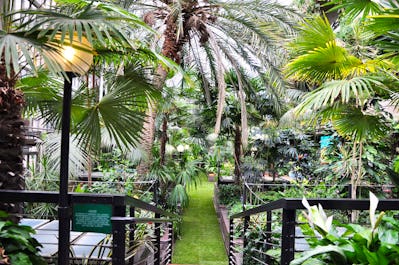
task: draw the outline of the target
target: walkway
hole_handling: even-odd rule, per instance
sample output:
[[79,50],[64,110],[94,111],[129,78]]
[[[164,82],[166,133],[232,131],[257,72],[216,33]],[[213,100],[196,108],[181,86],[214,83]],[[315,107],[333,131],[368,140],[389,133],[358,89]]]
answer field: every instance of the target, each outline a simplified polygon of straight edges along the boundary
[[203,182],[200,186],[190,192],[190,203],[188,208],[184,211],[182,228],[181,231],[181,240],[177,240],[173,257],[173,263],[180,264],[217,265],[224,265],[228,264],[227,256],[225,250],[217,218],[213,204],[213,193],[214,183],[208,182]]

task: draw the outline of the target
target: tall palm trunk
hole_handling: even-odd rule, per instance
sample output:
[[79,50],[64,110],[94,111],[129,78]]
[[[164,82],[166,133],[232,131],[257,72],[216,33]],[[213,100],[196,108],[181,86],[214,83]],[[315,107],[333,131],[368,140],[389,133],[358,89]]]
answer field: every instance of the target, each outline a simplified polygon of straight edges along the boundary
[[234,170],[235,179],[235,183],[239,185],[241,182],[241,166],[242,146],[242,136],[241,131],[242,133],[241,127],[237,124],[236,123],[235,130],[234,150],[235,169]]
[[[136,169],[139,176],[143,177],[149,172],[150,166],[152,162],[152,148],[155,137],[155,121],[157,113],[157,107],[155,102],[150,104],[148,109],[146,118],[144,122],[141,139],[142,140],[141,145],[142,150],[146,155],[145,159],[143,159]],[[158,78],[155,85],[158,89],[162,91],[163,86],[166,79],[167,73],[163,67],[159,66],[156,74]]]
[[[0,189],[7,189],[20,190],[24,189],[24,182],[23,173],[24,169],[23,164],[23,155],[22,150],[24,142],[24,123],[21,115],[24,102],[23,96],[21,92],[15,89],[15,80],[7,76],[4,60],[1,60],[0,65]],[[10,203],[11,204],[0,204],[0,210],[13,214],[21,213],[22,208],[18,205]]]
[[[145,176],[149,171],[150,166],[152,161],[152,148],[155,137],[155,121],[157,113],[157,107],[155,102],[150,107],[146,118],[143,126],[141,147],[147,157],[139,164],[137,168],[137,172],[139,176]],[[178,64],[180,64],[181,58],[181,53],[183,46],[183,42],[178,40],[177,39],[176,32],[177,28],[173,17],[170,17],[167,22],[167,26],[164,34],[165,40],[162,49],[161,53]],[[162,66],[158,66],[156,74],[156,80],[155,85],[161,92],[163,89],[163,87],[166,80],[167,74],[166,70]]]

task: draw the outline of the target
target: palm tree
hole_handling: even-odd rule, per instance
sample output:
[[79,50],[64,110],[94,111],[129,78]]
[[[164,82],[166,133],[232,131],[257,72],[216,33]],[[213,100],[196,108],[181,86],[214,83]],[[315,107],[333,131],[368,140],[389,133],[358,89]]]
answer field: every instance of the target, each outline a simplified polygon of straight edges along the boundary
[[359,58],[350,53],[337,38],[326,18],[320,17],[307,21],[302,25],[298,38],[292,43],[294,58],[287,64],[286,73],[295,80],[304,81],[311,85],[314,89],[303,98],[301,103],[296,107],[297,113],[313,112],[317,114],[315,120],[320,118],[324,121],[330,121],[339,134],[353,142],[352,152],[354,161],[351,175],[352,195],[356,199],[356,187],[363,175],[361,158],[363,150],[363,143],[367,140],[378,139],[387,133],[386,121],[374,107],[374,103],[385,97],[388,90],[385,84],[387,77],[384,72],[390,64],[385,61],[377,58]]
[[[259,75],[268,72],[268,76],[263,75],[263,81],[265,88],[276,94],[285,86],[278,68],[284,55],[280,47],[281,40],[291,32],[293,23],[292,18],[297,17],[294,11],[284,6],[264,0],[258,1],[188,1],[184,0],[172,1],[159,0],[152,3],[124,1],[131,8],[135,8],[144,14],[144,20],[160,32],[161,37],[158,41],[162,54],[178,64],[193,67],[201,76],[204,96],[208,105],[214,104],[210,91],[210,87],[217,87],[219,91],[217,102],[218,107],[215,132],[219,134],[226,87],[224,79],[224,74],[227,68],[233,67],[237,72],[242,87],[247,81],[241,69],[249,69]],[[156,112],[156,105],[154,107],[144,129],[143,149],[150,153],[154,136],[154,123]],[[167,74],[163,68],[159,66],[157,83],[160,91],[164,85]],[[142,164],[139,168],[140,173],[147,172],[149,162]],[[245,144],[247,135],[244,122],[243,127],[243,141]],[[246,115],[244,110],[241,115]]]
[[[1,10],[0,35],[0,101],[2,116],[0,141],[1,155],[0,189],[23,189],[22,165],[23,125],[21,118],[21,111],[24,104],[22,93],[15,89],[15,82],[24,73],[36,74],[41,66],[45,65],[50,72],[63,76],[61,67],[58,62],[61,55],[59,46],[72,38],[73,32],[77,32],[78,38],[85,36],[92,45],[99,47],[98,52],[107,49],[112,45],[117,52],[123,48],[129,49],[134,53],[153,54],[138,42],[133,44],[127,36],[124,30],[128,25],[133,29],[139,26],[146,28],[143,22],[133,15],[120,8],[110,4],[99,4],[95,5],[82,0],[61,7],[57,5],[49,9],[43,9],[20,11],[15,15],[14,1],[2,1],[0,5]],[[4,209],[10,213],[9,208]]]

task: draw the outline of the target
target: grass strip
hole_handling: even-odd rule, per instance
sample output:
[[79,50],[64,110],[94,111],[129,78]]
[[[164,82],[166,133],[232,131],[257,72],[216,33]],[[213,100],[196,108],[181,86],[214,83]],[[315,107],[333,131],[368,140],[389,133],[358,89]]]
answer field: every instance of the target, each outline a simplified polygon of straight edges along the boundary
[[228,262],[215,210],[213,204],[213,195],[214,183],[204,181],[195,189],[190,190],[190,203],[187,209],[185,209],[183,216],[183,221],[181,231],[181,239],[176,242],[172,263],[179,264],[217,265],[226,265]]

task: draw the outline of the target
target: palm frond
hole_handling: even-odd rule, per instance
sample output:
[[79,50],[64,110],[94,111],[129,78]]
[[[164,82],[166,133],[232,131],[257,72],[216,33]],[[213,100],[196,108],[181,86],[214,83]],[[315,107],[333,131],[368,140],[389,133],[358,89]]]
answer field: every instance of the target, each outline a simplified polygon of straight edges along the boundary
[[290,47],[295,55],[301,55],[306,54],[314,49],[319,48],[326,48],[327,44],[335,41],[336,37],[330,24],[326,17],[318,16],[318,17],[307,19],[299,25],[298,30],[298,34],[294,41],[290,43],[289,47]]
[[351,139],[358,142],[361,142],[367,139],[377,140],[381,138],[386,135],[388,131],[388,127],[385,122],[381,117],[367,114],[363,113],[361,109],[346,106],[341,108],[337,109],[333,116],[332,123],[334,127],[341,136]]
[[[132,43],[125,30],[128,24],[131,28],[144,27],[148,32],[152,31],[147,25],[136,16],[119,7],[105,3],[95,3],[91,1],[77,0],[68,5],[61,8],[55,7],[51,9],[21,10],[2,15],[8,18],[16,18],[12,21],[13,25],[0,30],[0,57],[4,58],[6,70],[9,77],[12,73],[19,74],[21,67],[34,73],[37,71],[39,63],[44,62],[49,70],[54,73],[59,73],[63,71],[60,63],[62,56],[59,46],[65,42],[71,43],[76,33],[78,40],[81,40],[83,36],[87,38],[90,44],[100,43],[104,47],[108,47],[109,44],[115,42],[120,43],[120,45],[134,48],[138,46],[137,42]],[[36,23],[31,23],[33,19]],[[40,57],[42,61],[38,60]]]
[[377,1],[367,0],[355,0],[345,1],[337,0],[333,0],[324,5],[329,5],[334,6],[328,12],[335,11],[342,9],[344,10],[343,15],[350,20],[354,20],[359,17],[364,19],[368,16],[372,15],[377,14],[382,11],[383,7]]
[[349,103],[353,98],[360,105],[374,93],[374,87],[385,87],[383,83],[378,78],[371,76],[363,76],[361,77],[357,77],[347,80],[347,79],[331,81],[325,83],[317,89],[306,95],[302,103],[296,107],[297,113],[302,113],[307,110],[319,110],[323,108],[332,106],[338,102],[345,104]]
[[345,78],[351,73],[354,68],[362,64],[361,60],[348,54],[344,48],[339,46],[333,41],[326,45],[326,47],[320,47],[313,50],[292,60],[286,67],[286,74],[298,80],[313,83],[319,83],[328,80]]
[[94,105],[90,106],[83,111],[82,119],[78,123],[76,129],[80,136],[80,140],[84,143],[93,146],[99,146],[101,142],[101,127],[104,126],[108,133],[113,139],[119,147],[136,146],[140,139],[140,134],[144,120],[146,110],[148,106],[148,99],[159,97],[159,92],[150,86],[140,75],[130,72],[120,77],[108,87],[108,92],[99,102]]
[[[80,145],[76,135],[72,135],[70,139],[69,165],[69,171],[72,176],[77,177],[87,165],[88,157],[89,156],[85,149]],[[61,151],[61,135],[58,131],[51,133],[47,134],[43,144],[43,151],[47,154],[51,154],[48,158],[51,169],[56,172],[59,172]]]

